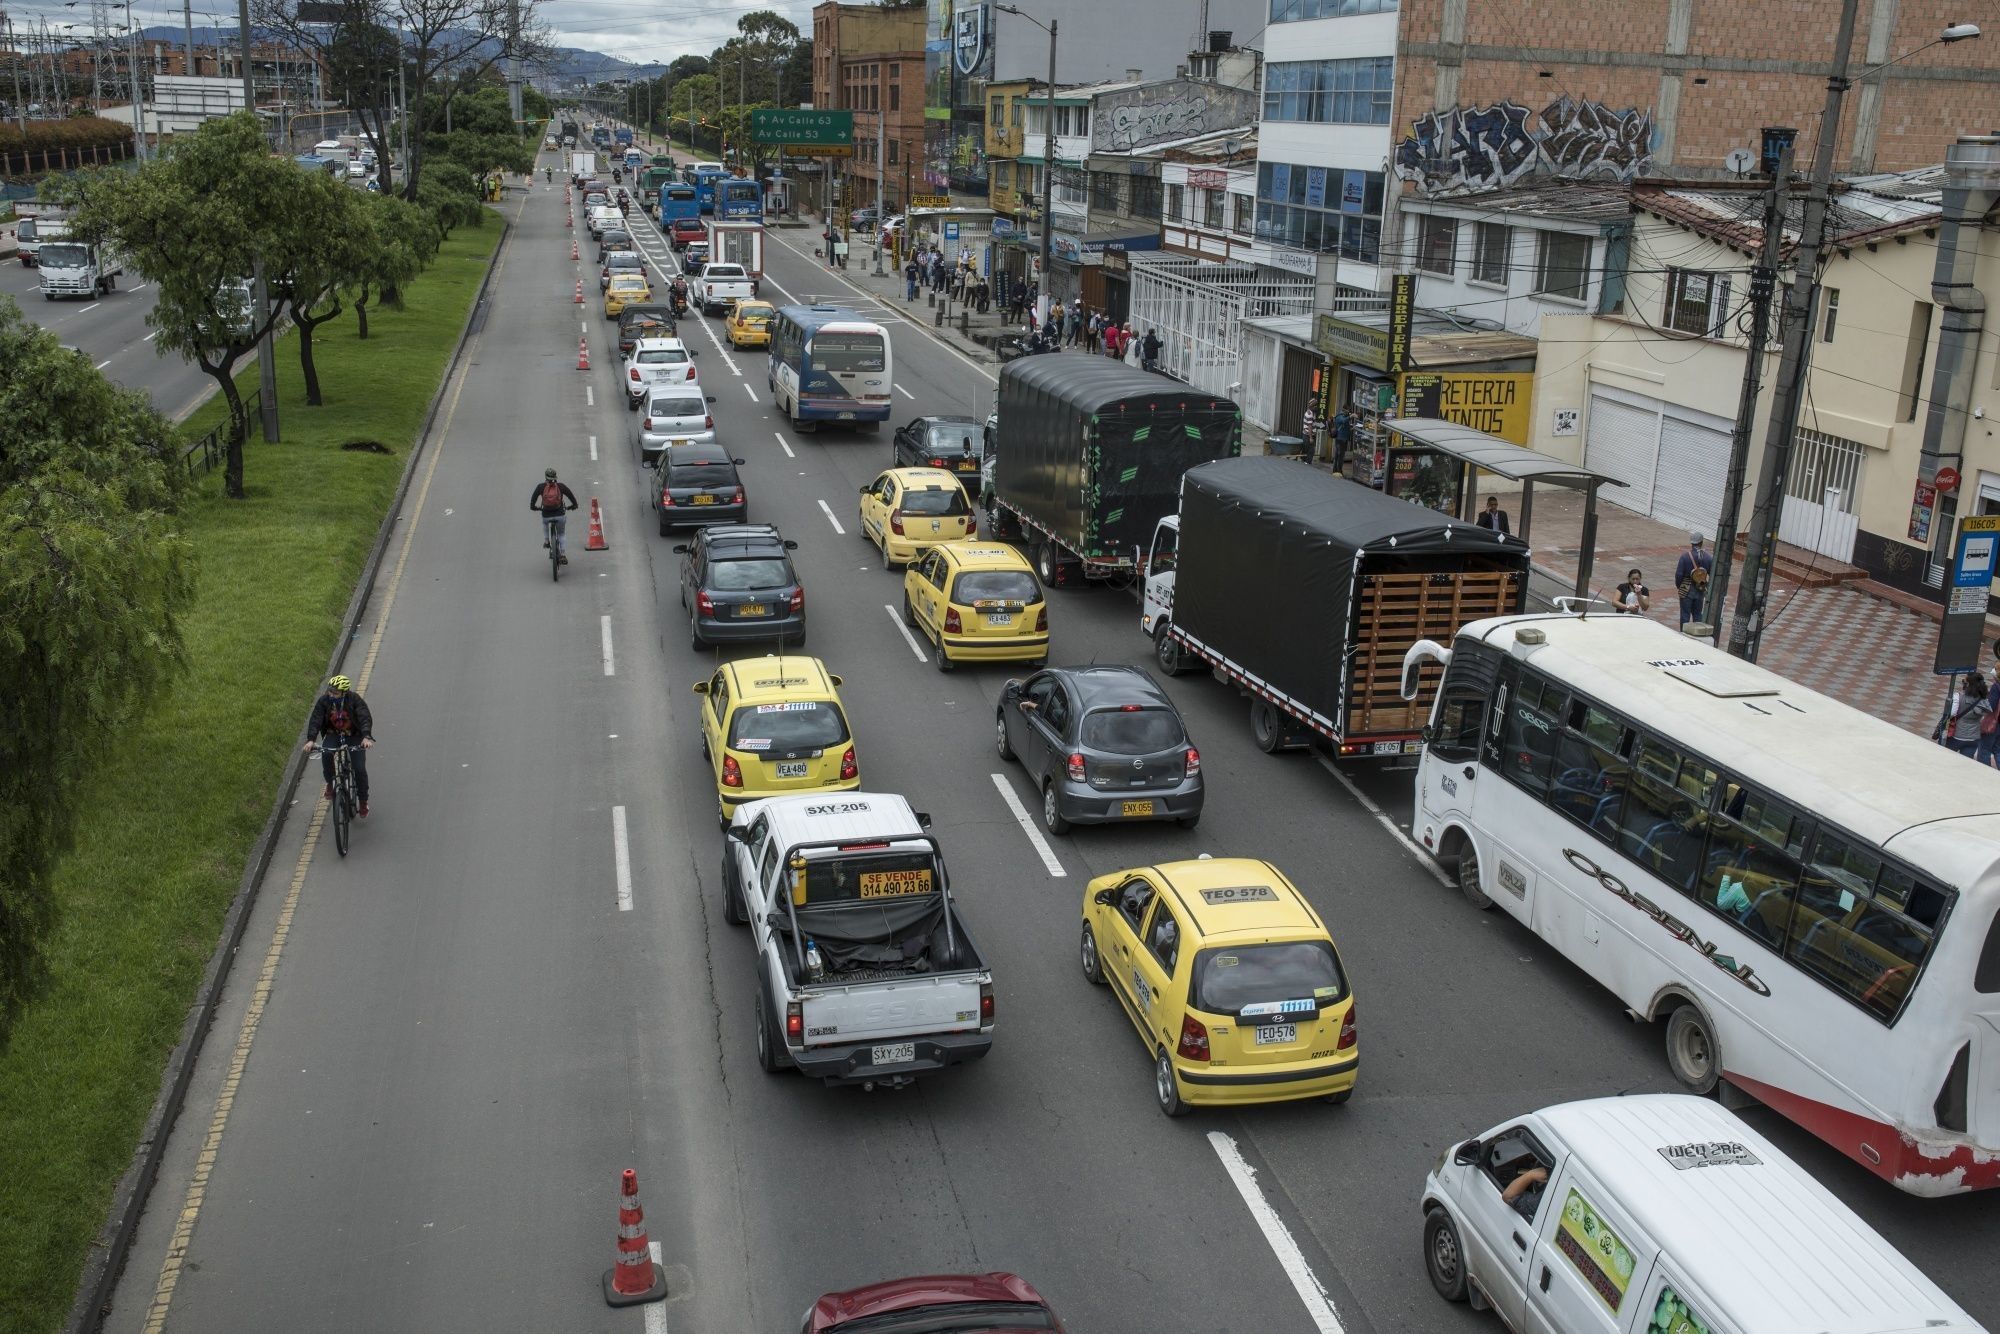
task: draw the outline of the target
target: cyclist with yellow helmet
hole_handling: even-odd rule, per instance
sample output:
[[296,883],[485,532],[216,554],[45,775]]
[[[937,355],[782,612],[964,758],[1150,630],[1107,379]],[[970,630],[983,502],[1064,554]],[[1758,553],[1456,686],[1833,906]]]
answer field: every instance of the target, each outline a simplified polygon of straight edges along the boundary
[[372,714],[346,675],[335,675],[328,683],[327,689],[316,701],[308,723],[305,750],[309,751],[324,737],[321,754],[324,783],[323,798],[331,799],[334,773],[334,750],[345,746],[349,750],[361,818],[369,814],[369,781],[365,760],[366,750],[372,747]]

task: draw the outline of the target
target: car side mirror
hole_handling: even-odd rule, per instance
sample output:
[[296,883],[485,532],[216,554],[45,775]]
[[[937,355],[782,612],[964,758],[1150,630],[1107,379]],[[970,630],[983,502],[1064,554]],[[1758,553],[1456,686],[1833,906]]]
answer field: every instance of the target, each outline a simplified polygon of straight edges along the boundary
[[[687,554],[691,549],[690,544],[676,544],[670,549],[677,554]],[[649,462],[648,466],[652,466]]]
[[843,683],[843,679],[839,675],[833,674],[829,674],[829,680],[836,688]]
[[693,684],[692,688],[695,694],[706,696],[709,692],[709,687],[710,683],[706,681],[702,681]]
[[1098,891],[1093,897],[1094,902],[1099,905],[1109,907],[1115,905],[1117,890],[1108,888]]
[[786,550],[798,550],[798,542],[787,539],[783,541],[783,545]]
[[725,832],[725,837],[734,841],[747,845],[751,842],[748,826],[742,825],[730,825]]
[[916,818],[920,828],[927,831],[931,828],[933,823],[932,816],[927,812],[915,812]]
[[747,460],[742,458],[735,458],[731,461],[738,466],[747,466]]
[[718,401],[716,396],[708,395],[710,396],[705,396],[705,402],[712,404]]
[[870,493],[872,489],[872,487],[868,485],[864,485],[858,488],[859,494],[866,495]]
[[1469,1166],[1477,1163],[1483,1147],[1477,1137],[1466,1141],[1456,1147],[1452,1154],[1452,1161],[1459,1166]]

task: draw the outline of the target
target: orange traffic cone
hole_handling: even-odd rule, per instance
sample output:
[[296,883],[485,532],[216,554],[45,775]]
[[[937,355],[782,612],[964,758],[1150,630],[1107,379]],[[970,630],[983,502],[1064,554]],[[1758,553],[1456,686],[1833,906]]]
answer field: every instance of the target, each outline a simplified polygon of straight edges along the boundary
[[573,219],[566,211],[565,218],[565,227],[573,229]]
[[660,1300],[668,1294],[664,1269],[652,1260],[636,1183],[636,1171],[626,1168],[621,1177],[618,1233],[615,1264],[603,1277],[604,1296],[609,1306],[620,1307]]
[[572,260],[576,261],[580,259],[580,255],[576,241],[572,241]]
[[576,284],[574,300],[574,304],[582,304],[584,300],[581,279],[579,278]]
[[580,336],[579,345],[579,357],[577,369],[581,371],[586,371],[590,370],[590,365],[587,341],[587,336]]
[[593,551],[609,549],[605,538],[599,500],[594,496],[591,501],[586,544],[584,549]]

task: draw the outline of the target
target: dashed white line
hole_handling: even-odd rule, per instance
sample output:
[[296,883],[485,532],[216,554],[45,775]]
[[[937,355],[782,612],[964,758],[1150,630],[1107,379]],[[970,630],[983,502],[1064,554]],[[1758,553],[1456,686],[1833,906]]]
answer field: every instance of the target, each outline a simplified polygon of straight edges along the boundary
[[598,461],[598,437],[592,434],[589,438],[590,457],[592,461]]
[[1057,857],[1032,822],[1025,808],[1005,775],[996,773],[989,775],[1002,799],[1036,851],[1051,877],[1064,878],[1066,873]]
[[838,535],[845,535],[845,530],[828,505],[823,499],[818,499],[816,502]]
[[95,369],[101,370],[104,367],[109,364],[109,357],[107,359],[96,364]]
[[895,391],[902,394],[907,398],[914,400],[915,396],[898,383],[893,385]]
[[99,302],[93,302],[80,310],[79,314],[87,313],[98,308],[103,303]]
[[788,441],[782,432],[774,432],[777,439],[788,458],[797,458]]
[[903,620],[900,614],[892,605],[884,604],[884,609],[920,663],[928,661],[927,655]]
[[[669,1334],[666,1302],[652,1302],[643,1306],[645,1334]],[[656,1264],[661,1263],[662,1252],[661,1243],[649,1240],[649,1250],[652,1261]]]
[[587,384],[586,389],[587,406],[594,407],[594,387]]
[[1357,802],[1400,843],[1415,856],[1422,867],[1445,888],[1453,888],[1454,884],[1428,852],[1413,839],[1377,804],[1370,798],[1322,752],[1317,755],[1319,764],[1335,777]]
[[585,321],[580,321],[580,332],[587,334],[589,329],[588,323]]
[[759,402],[753,388],[750,384],[746,383],[741,386],[750,397],[754,403]]
[[601,631],[601,655],[604,675],[611,676],[615,674],[615,667],[613,647],[611,615],[605,614],[600,617]]
[[155,331],[146,335],[143,341],[151,342],[157,335],[157,331]]
[[632,881],[627,827],[626,808],[621,805],[612,808],[617,904],[619,911],[631,911],[633,907]]
[[150,284],[147,283],[141,283],[129,289],[129,292],[135,293],[142,290]]
[[1244,1159],[1234,1140],[1222,1131],[1210,1131],[1207,1137],[1225,1170],[1287,1276],[1319,1334],[1345,1334],[1331,1301],[1284,1223],[1256,1184],[1255,1172]]

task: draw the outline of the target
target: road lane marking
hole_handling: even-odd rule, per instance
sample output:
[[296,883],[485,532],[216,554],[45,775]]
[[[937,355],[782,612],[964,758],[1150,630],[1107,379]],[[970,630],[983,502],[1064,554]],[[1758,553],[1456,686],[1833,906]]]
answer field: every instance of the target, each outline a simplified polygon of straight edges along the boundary
[[592,461],[598,461],[598,437],[592,434],[589,438],[590,457]]
[[1417,858],[1420,865],[1444,888],[1456,888],[1455,883],[1443,870],[1427,850],[1423,848],[1400,827],[1395,820],[1370,798],[1321,751],[1316,757],[1321,766],[1334,776],[1358,803],[1400,843]]
[[845,530],[830,508],[822,498],[816,501],[837,534],[845,536]]
[[1026,809],[1004,774],[994,773],[989,776],[1005,804],[1039,856],[1051,877],[1062,878],[1067,875],[1059,860],[1032,821]]
[[594,407],[594,387],[590,385],[586,385],[587,407]]
[[611,617],[608,613],[600,616],[601,634],[601,651],[603,674],[608,677],[615,674]]
[[157,330],[146,335],[143,341],[151,342],[157,335]]
[[100,302],[93,302],[76,313],[78,314],[84,314],[96,309],[103,303]]
[[95,369],[100,370],[105,366],[109,364],[110,358],[107,359],[96,364]]
[[797,458],[791,446],[782,432],[774,432],[778,441],[788,458]]
[[914,400],[915,396],[898,383],[893,385],[894,389],[899,393],[901,393],[907,398]]
[[[199,1153],[143,1325],[144,1334],[161,1334],[189,1248],[205,1194],[262,1015],[270,998],[279,964],[329,806],[323,798],[317,801],[286,896],[279,910],[273,938],[253,988],[210,1123]],[[367,690],[413,543],[472,362],[468,357],[460,362],[459,377],[414,505],[398,559],[388,582],[366,657],[357,675],[357,693]]]
[[1224,1169],[1285,1272],[1319,1334],[1345,1334],[1331,1301],[1287,1228],[1256,1183],[1254,1170],[1244,1159],[1233,1138],[1220,1131],[1210,1131],[1207,1136]]
[[626,812],[625,806],[617,805],[612,810],[617,906],[622,913],[633,910],[633,898]]
[[588,322],[580,321],[580,332],[587,334],[589,327],[587,323]]
[[927,655],[911,632],[899,613],[892,605],[884,604],[884,609],[920,663],[928,661]]
[[746,382],[742,387],[751,398],[754,404],[759,402],[753,387]]
[[127,290],[130,292],[135,293],[144,289],[144,288],[150,284],[143,282]]
[[[667,1319],[666,1304],[662,1302],[652,1302],[644,1306],[644,1324],[645,1334],[668,1334],[669,1329]],[[660,1264],[662,1260],[661,1243],[649,1240],[649,1250],[652,1261],[656,1264]]]

